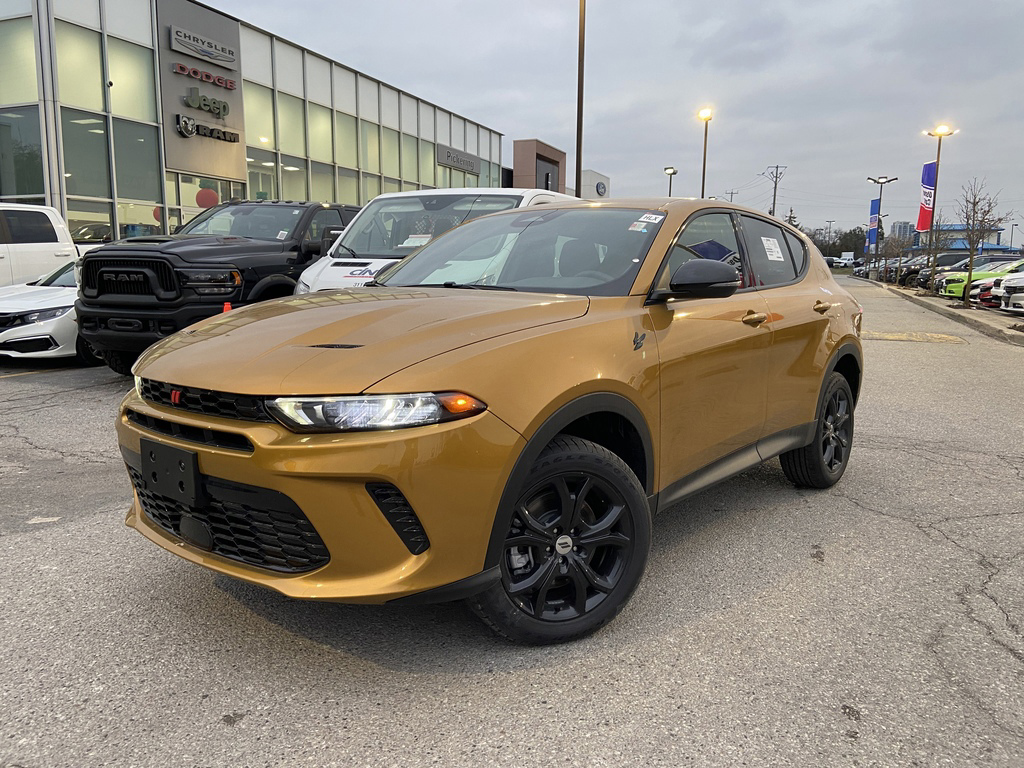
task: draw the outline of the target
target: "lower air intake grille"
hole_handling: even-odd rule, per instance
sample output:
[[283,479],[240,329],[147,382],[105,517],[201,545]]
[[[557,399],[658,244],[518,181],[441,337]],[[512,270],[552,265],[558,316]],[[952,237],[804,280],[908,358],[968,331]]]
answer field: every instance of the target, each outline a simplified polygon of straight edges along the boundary
[[[206,499],[202,506],[191,507],[149,490],[140,472],[129,464],[128,471],[144,512],[157,525],[169,533],[223,557],[273,571],[295,573],[310,571],[325,565],[329,560],[328,550],[310,522],[290,498],[276,491],[203,476],[202,485]],[[197,545],[196,537],[182,534],[182,519],[193,532],[198,525],[210,546]]]
[[387,520],[412,554],[417,555],[427,550],[430,545],[428,537],[419,519],[400,490],[393,485],[384,483],[368,483],[365,487]]

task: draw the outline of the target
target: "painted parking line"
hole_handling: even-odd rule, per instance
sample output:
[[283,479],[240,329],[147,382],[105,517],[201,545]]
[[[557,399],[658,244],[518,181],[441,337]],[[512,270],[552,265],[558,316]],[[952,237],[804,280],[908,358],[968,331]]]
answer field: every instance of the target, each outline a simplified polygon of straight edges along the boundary
[[54,372],[58,369],[44,369],[42,370],[29,371],[21,372],[17,373],[5,374],[0,375],[0,379],[20,376]]
[[921,342],[930,343],[944,343],[961,344],[966,343],[964,339],[954,335],[919,332],[902,332],[890,333],[884,332],[864,331],[861,339],[868,340],[899,341]]

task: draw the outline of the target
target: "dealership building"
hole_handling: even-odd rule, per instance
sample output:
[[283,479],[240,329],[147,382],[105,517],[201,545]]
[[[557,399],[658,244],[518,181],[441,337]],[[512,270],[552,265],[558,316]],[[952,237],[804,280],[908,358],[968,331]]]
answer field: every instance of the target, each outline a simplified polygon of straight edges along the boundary
[[[207,207],[235,198],[339,201],[362,204],[382,192],[447,187],[502,186],[501,133],[191,0],[4,0],[0,6],[0,201],[47,204],[58,208],[83,239],[154,234],[167,231]],[[531,161],[530,166],[550,180],[552,168]]]

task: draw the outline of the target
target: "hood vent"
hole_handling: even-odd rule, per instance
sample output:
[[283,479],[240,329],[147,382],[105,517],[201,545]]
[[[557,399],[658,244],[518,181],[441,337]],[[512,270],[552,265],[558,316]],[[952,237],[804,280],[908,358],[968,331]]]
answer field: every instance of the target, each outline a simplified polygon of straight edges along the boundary
[[326,343],[322,344],[310,345],[310,348],[340,349],[351,349],[360,348],[364,345],[348,344],[338,344]]

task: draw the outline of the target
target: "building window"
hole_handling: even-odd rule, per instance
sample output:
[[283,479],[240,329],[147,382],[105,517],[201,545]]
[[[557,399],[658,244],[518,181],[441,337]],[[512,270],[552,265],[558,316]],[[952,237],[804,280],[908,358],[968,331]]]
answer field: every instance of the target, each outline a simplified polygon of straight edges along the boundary
[[119,238],[156,235],[163,233],[162,214],[162,207],[158,205],[139,203],[132,203],[119,201],[117,205],[118,233]]
[[365,172],[379,173],[380,166],[379,125],[361,119],[360,124],[360,136],[361,140],[360,151],[360,169]]
[[399,180],[385,177],[382,181],[382,193],[396,193],[401,191],[401,184]]
[[180,177],[180,185],[181,199],[183,206],[204,209],[210,208],[231,199],[231,183],[225,180],[200,177],[183,174]]
[[431,187],[435,186],[435,144],[421,139],[419,149],[419,179],[420,183]]
[[143,121],[155,122],[157,118],[156,109],[156,90],[153,69],[153,50],[108,36],[108,61],[110,80],[113,84],[110,88],[111,111],[115,114]]
[[400,141],[398,132],[388,128],[382,128],[381,157],[381,169],[383,174],[387,176],[396,177],[400,176]]
[[99,33],[61,21],[55,21],[59,98],[62,103],[97,111],[105,111],[104,89],[105,79],[103,70],[100,37]]
[[334,183],[334,170],[333,166],[314,162],[310,164],[311,178],[311,199],[315,201],[326,202],[331,202],[335,200]]
[[278,92],[278,111],[279,144],[282,152],[286,152],[293,155],[306,156],[306,143],[304,103],[302,99]]
[[0,111],[0,197],[27,195],[40,195],[44,193],[44,181],[38,108],[7,109]]
[[249,187],[249,198],[255,200],[273,200],[278,199],[277,190],[277,159],[274,153],[250,147],[246,147],[247,175]]
[[449,168],[445,166],[436,165],[436,187],[443,188],[451,187],[451,173]]
[[61,108],[61,123],[65,172],[65,187],[68,195],[107,198],[111,198],[107,133],[107,124],[103,115]]
[[3,74],[0,78],[0,104],[14,104],[38,101],[36,56],[32,17],[0,21],[0,70]]
[[335,136],[335,163],[353,168],[358,167],[358,144],[356,118],[349,115],[338,112],[335,116],[336,131]]
[[418,153],[418,140],[413,136],[404,133],[401,138],[402,147],[401,170],[401,175],[403,179],[413,181],[418,181],[419,176]]
[[123,120],[115,119],[113,129],[117,198],[122,199],[157,202],[161,200],[159,177],[160,164],[158,143],[159,135],[156,127]]
[[452,169],[450,171],[450,186],[455,187],[466,187],[466,175],[464,171]]
[[359,188],[358,173],[354,170],[346,168],[337,168],[338,184],[337,202],[358,205],[359,203]]
[[277,149],[276,133],[274,126],[274,106],[273,93],[270,89],[244,80],[243,85],[243,98],[244,122],[247,142],[265,149]]
[[77,242],[108,242],[113,239],[112,230],[112,210],[110,204],[92,201],[78,200],[68,197],[67,204],[67,222],[72,238]]
[[282,155],[281,160],[282,198],[286,200],[304,201],[309,199],[306,176],[306,160],[295,157],[290,157]]
[[166,204],[170,206],[176,206],[180,204],[177,186],[177,174],[170,172],[166,172],[165,176],[164,191]]
[[379,176],[363,174],[363,185],[361,203],[365,204],[376,197],[381,193],[381,181]]
[[309,153],[310,158],[330,163],[334,160],[333,149],[332,112],[328,108],[311,103],[308,104]]

